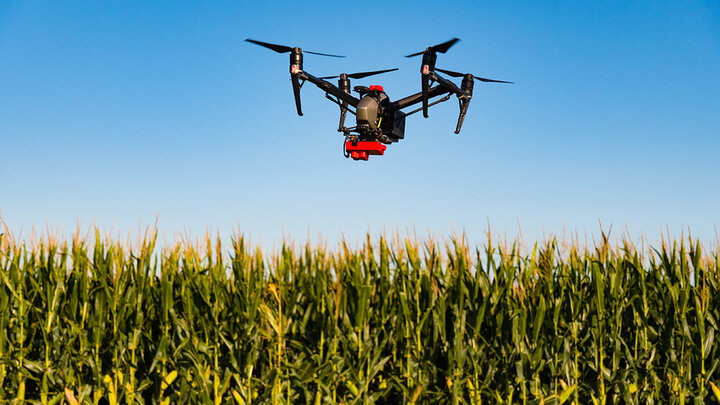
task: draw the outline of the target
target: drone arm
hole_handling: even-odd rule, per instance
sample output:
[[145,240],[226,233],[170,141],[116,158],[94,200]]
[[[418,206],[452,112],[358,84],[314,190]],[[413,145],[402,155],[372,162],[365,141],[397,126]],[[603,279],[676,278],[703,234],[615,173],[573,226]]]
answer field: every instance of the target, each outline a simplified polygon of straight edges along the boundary
[[[421,92],[409,96],[391,103],[389,107],[390,110],[399,110],[418,103],[427,104],[428,99],[447,93],[455,94],[459,97],[469,99],[472,95],[459,88],[452,82],[438,75],[433,70],[427,74],[428,81],[432,80],[438,83],[438,85]],[[427,107],[423,106],[423,110],[426,110],[429,105]]]
[[[455,133],[459,133],[461,128],[472,96],[472,92],[471,88],[467,90],[458,88],[454,83],[446,79],[431,72],[428,77],[439,84],[429,89],[425,92],[417,93],[391,103],[388,107],[389,111],[399,110],[421,102],[425,105],[421,108],[406,114],[406,116],[421,110],[425,111],[429,107],[436,104],[441,101],[446,101],[452,93],[458,96],[460,104],[460,113],[456,127]],[[432,103],[426,103],[429,99],[443,94],[447,94],[444,98]]]
[[341,110],[346,112],[348,111],[355,116],[356,112],[348,108],[348,106],[347,102],[341,101],[336,99],[332,97],[328,94],[326,94],[325,97],[336,104],[341,108]]
[[470,87],[466,89],[467,84],[463,80],[463,88],[461,89],[457,87],[454,83],[432,72],[430,76],[434,80],[441,86],[448,90],[448,91],[457,95],[459,100],[460,111],[455,131],[455,134],[459,134],[472,96],[472,78],[470,78]]
[[300,78],[308,81],[312,83],[327,93],[338,98],[340,100],[348,104],[353,107],[357,107],[360,100],[342,90],[333,84],[322,79],[317,78],[310,74],[301,70],[300,72],[296,73],[295,75]]
[[[434,101],[430,103],[426,106],[431,107],[442,102],[444,102],[450,99],[451,95],[450,92],[443,97]],[[404,113],[405,117],[409,116],[422,110],[424,110],[423,109],[422,105],[421,107],[417,108],[416,109],[406,113]]]
[[428,118],[428,110],[429,106],[428,102],[430,97],[429,92],[431,82],[437,82],[440,86],[450,93],[455,93],[458,97],[469,96],[464,91],[459,88],[452,82],[444,78],[439,76],[427,66],[423,66],[421,85],[422,103],[422,109],[424,118]]
[[432,80],[436,81],[437,83],[447,91],[455,94],[459,97],[471,98],[471,96],[464,91],[459,88],[452,82],[438,75],[434,73],[436,72],[431,72],[430,76]]
[[[388,105],[387,110],[390,111],[394,111],[402,109],[418,103],[422,102],[423,97],[423,93],[419,92],[399,100],[393,102]],[[448,91],[441,86],[436,86],[428,89],[428,99],[447,93]]]

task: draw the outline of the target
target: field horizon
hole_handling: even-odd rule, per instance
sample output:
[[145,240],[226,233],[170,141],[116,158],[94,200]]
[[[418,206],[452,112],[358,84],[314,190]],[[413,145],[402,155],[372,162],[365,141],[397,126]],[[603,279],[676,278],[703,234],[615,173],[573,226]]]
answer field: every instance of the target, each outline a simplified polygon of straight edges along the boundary
[[458,232],[453,225],[448,233],[435,232],[429,228],[420,232],[413,226],[383,226],[382,231],[369,230],[346,235],[342,230],[336,231],[334,237],[328,237],[321,231],[316,232],[314,238],[309,230],[304,237],[282,231],[279,238],[267,238],[244,232],[239,225],[234,226],[232,231],[225,233],[207,226],[205,232],[179,231],[165,232],[159,227],[156,220],[154,224],[139,224],[135,231],[123,231],[95,224],[84,226],[78,222],[72,231],[68,231],[59,225],[54,227],[47,224],[39,227],[33,224],[27,231],[23,226],[18,231],[5,224],[0,214],[0,231],[5,243],[25,245],[31,248],[44,243],[62,241],[83,242],[92,246],[94,241],[121,243],[125,249],[142,246],[149,237],[154,238],[154,243],[161,251],[191,244],[196,248],[208,245],[208,241],[229,245],[241,237],[247,245],[260,249],[264,254],[272,254],[286,247],[337,249],[349,248],[357,249],[370,242],[377,243],[381,238],[400,247],[401,241],[410,240],[416,243],[438,243],[447,246],[449,242],[457,240],[469,248],[482,249],[488,246],[496,245],[506,248],[515,244],[519,254],[526,254],[529,250],[553,242],[566,251],[569,245],[584,250],[606,243],[619,247],[628,246],[644,255],[651,254],[654,249],[678,242],[700,245],[705,252],[720,252],[720,235],[715,225],[713,238],[695,237],[690,226],[682,227],[679,232],[672,232],[669,226],[662,227],[649,238],[645,232],[631,232],[626,225],[622,228],[606,226],[599,222],[596,231],[563,230],[556,232],[543,230],[541,237],[530,238],[524,235],[522,227],[519,222],[515,233],[493,230],[489,221],[485,230],[474,230],[474,237],[470,239],[468,230],[461,228]]

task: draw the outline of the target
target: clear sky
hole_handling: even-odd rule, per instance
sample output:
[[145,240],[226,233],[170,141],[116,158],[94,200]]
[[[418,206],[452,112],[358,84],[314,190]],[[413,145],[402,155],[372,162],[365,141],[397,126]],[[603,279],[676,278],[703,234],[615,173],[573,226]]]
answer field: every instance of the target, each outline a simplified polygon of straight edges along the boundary
[[[15,233],[49,225],[71,233],[79,220],[84,228],[94,223],[125,235],[156,220],[165,239],[186,231],[198,236],[208,229],[227,237],[235,228],[265,244],[280,240],[284,233],[302,241],[319,233],[331,241],[343,234],[352,242],[365,233],[414,226],[419,234],[449,235],[453,229],[466,230],[472,242],[482,242],[489,223],[493,233],[516,236],[519,222],[526,240],[565,230],[597,236],[599,222],[616,233],[627,227],[635,240],[644,232],[652,242],[666,228],[676,236],[689,226],[695,236],[714,241],[720,212],[720,3],[714,0],[649,1],[385,2],[202,2],[174,1],[0,1],[0,216]],[[440,55],[436,66],[517,83],[512,85],[478,83],[460,136],[453,134],[458,108],[455,98],[432,109],[427,120],[418,114],[407,119],[405,140],[388,147],[385,156],[358,163],[341,155],[342,136],[336,132],[339,109],[309,82],[302,90],[305,117],[295,115],[286,56],[243,42],[247,38],[349,56],[344,59],[305,55],[305,70],[317,76],[398,67],[400,71],[356,81],[352,85],[382,84],[392,100],[419,91],[421,59],[402,56],[454,37],[462,39],[446,55]]]

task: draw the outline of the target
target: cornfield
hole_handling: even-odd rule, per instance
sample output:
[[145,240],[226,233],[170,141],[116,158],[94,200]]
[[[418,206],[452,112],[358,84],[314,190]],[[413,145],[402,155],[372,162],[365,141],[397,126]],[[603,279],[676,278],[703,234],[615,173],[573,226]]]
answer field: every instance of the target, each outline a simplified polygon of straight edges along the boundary
[[78,403],[393,404],[496,404],[717,403],[720,399],[720,347],[714,338],[720,318],[720,263],[717,250],[705,254],[699,240],[666,241],[654,248],[637,247],[625,238],[612,241],[604,234],[590,246],[553,239],[527,247],[488,239],[481,247],[470,247],[462,236],[442,240],[370,236],[357,248],[341,242],[336,248],[284,245],[268,255],[239,235],[223,245],[218,237],[156,249],[156,233],[150,232],[133,245],[103,237],[96,231],[94,237],[64,240],[48,235],[33,243],[15,241],[7,231],[0,239],[0,396],[3,402]]

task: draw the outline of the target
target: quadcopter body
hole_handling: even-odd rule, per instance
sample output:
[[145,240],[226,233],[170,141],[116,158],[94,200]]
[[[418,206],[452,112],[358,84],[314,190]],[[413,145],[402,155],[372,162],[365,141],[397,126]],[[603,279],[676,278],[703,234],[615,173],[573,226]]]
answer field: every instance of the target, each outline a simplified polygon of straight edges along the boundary
[[[368,160],[369,155],[383,155],[387,145],[404,139],[405,118],[421,110],[427,119],[429,107],[448,100],[454,95],[458,98],[460,109],[455,134],[460,132],[473,93],[474,81],[502,83],[512,83],[436,68],[437,53],[444,53],[460,39],[455,38],[444,43],[429,47],[424,51],[412,54],[406,57],[422,55],[421,72],[421,91],[396,101],[391,101],[381,85],[356,86],[352,89],[359,94],[356,98],[351,91],[350,79],[358,79],[399,69],[398,68],[348,74],[344,73],[337,76],[315,77],[303,69],[303,52],[301,48],[273,44],[249,39],[245,40],[281,53],[290,53],[290,73],[295,103],[298,115],[303,115],[299,91],[306,82],[310,82],[325,92],[326,98],[340,106],[340,121],[338,129],[345,137],[343,148],[346,157],[351,157],[355,160]],[[460,87],[436,73],[436,71],[455,77],[462,77]],[[355,115],[356,126],[348,127],[345,124],[347,112]],[[304,53],[334,57],[342,56],[306,51]],[[408,112],[402,111],[418,104],[422,106]],[[337,86],[326,80],[338,78]]]

